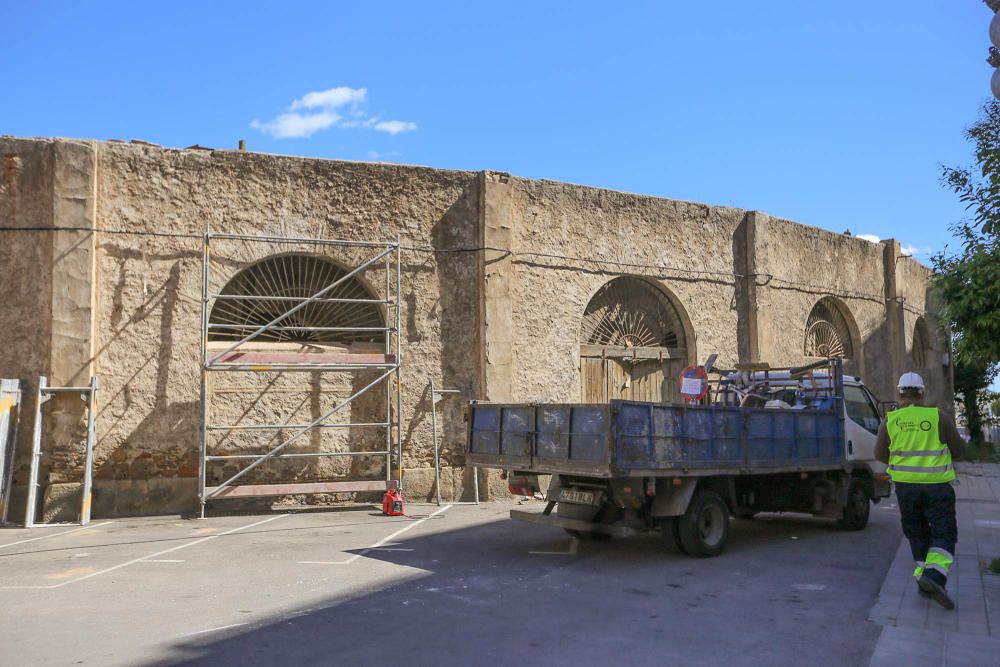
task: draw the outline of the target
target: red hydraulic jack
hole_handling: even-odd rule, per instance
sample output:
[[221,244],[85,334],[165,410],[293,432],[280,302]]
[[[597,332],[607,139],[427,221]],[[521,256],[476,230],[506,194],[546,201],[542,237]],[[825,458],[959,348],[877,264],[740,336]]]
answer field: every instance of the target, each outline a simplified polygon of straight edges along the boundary
[[390,516],[401,516],[405,514],[403,498],[396,488],[392,488],[384,494],[383,501],[382,514]]

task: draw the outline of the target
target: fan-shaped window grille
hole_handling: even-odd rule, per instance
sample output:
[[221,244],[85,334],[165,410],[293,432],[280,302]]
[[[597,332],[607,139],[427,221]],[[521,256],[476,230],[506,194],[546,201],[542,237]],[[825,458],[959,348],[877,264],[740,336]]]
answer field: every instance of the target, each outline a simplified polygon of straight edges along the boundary
[[679,314],[667,296],[652,285],[642,280],[629,277],[621,277],[609,281],[592,298],[585,311],[581,328],[581,343],[605,346],[644,347],[665,347],[674,348],[685,347],[684,333]]
[[828,298],[823,298],[813,308],[806,323],[804,350],[805,356],[853,358],[853,346],[850,331],[846,318],[837,303]]
[[911,347],[911,358],[915,368],[924,368],[926,364],[929,338],[926,323],[923,318],[919,318],[916,322],[914,329]]
[[[237,299],[217,299],[210,314],[210,324],[227,326],[210,330],[209,340],[238,340],[314,295],[345,275],[347,271],[327,259],[312,255],[288,254],[271,257],[249,266],[234,276],[220,293],[248,298]],[[350,278],[328,292],[319,300],[311,303],[258,336],[255,340],[329,343],[384,342],[384,331],[354,331],[330,330],[343,328],[368,329],[384,327],[383,319],[377,304],[351,301],[376,299],[357,279]]]

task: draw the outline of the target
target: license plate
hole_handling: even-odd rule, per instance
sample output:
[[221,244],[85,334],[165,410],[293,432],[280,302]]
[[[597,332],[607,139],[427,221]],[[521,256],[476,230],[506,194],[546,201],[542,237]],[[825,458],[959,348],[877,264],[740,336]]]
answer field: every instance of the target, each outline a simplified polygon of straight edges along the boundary
[[560,501],[577,504],[590,505],[595,505],[595,492],[589,492],[563,489],[560,494]]

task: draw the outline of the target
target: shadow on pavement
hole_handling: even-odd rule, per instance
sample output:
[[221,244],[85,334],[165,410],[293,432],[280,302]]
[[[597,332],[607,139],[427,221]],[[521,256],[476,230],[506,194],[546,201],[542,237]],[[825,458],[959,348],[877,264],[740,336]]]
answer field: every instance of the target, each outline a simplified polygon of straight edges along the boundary
[[408,569],[391,572],[362,595],[329,599],[317,606],[226,633],[179,640],[170,655],[155,664],[421,665],[526,664],[730,664],[854,664],[869,654],[875,638],[863,622],[886,568],[872,563],[877,552],[893,553],[900,535],[885,525],[855,534],[838,531],[830,522],[792,515],[764,515],[754,521],[734,521],[728,551],[714,559],[695,559],[679,554],[659,534],[605,543],[584,541],[570,554],[572,540],[556,529],[503,521],[397,541],[380,550],[355,550],[365,557],[321,574],[332,579],[357,580],[359,569],[386,562]]

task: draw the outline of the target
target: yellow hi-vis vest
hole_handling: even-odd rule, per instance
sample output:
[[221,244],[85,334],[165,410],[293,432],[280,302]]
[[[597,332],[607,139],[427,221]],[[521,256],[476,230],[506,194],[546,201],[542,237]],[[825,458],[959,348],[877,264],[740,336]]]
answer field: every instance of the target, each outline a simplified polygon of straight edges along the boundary
[[912,405],[888,413],[886,425],[890,440],[888,472],[894,482],[926,484],[951,482],[955,477],[950,450],[939,438],[939,413],[937,409]]

